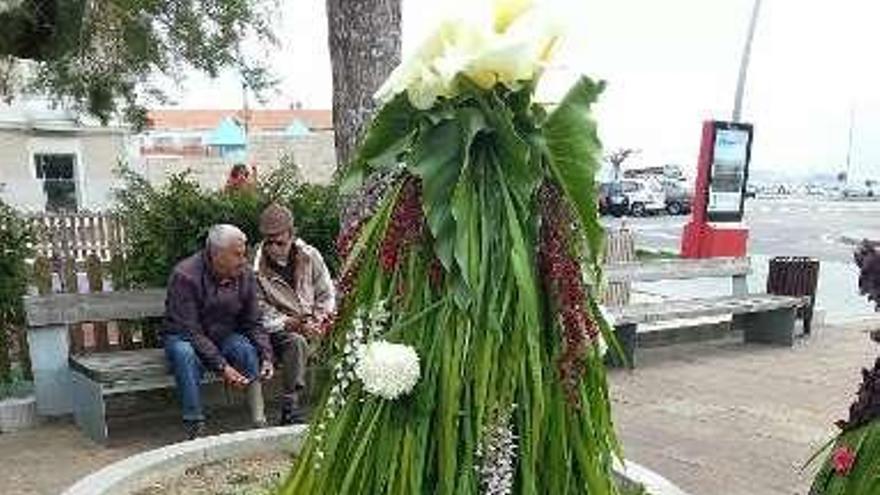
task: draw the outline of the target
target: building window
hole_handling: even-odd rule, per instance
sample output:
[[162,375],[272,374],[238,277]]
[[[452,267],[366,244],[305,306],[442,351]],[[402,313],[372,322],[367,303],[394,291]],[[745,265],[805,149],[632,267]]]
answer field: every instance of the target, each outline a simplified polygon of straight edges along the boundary
[[43,182],[43,188],[46,199],[46,211],[55,212],[76,211],[78,207],[75,174],[75,154],[45,154],[39,153],[34,155],[37,178]]

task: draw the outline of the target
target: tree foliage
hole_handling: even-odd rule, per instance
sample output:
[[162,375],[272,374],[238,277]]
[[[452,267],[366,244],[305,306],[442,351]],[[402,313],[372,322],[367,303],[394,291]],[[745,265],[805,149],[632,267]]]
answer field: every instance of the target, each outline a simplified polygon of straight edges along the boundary
[[[239,70],[247,87],[259,92],[273,83],[261,59],[246,55],[243,45],[245,39],[251,38],[266,42],[274,42],[270,21],[270,10],[275,4],[273,0],[4,0],[0,5],[0,57],[6,62],[0,65],[0,81],[9,81],[11,71],[22,70],[22,63],[14,64],[9,61],[32,60],[27,70],[28,89],[41,92],[78,110],[95,116],[105,123],[117,113],[133,124],[143,124],[145,120],[144,97],[150,97],[163,102],[167,97],[156,76],[177,77],[187,69],[196,69],[214,77],[224,68],[230,67]],[[16,89],[0,83],[8,99]]]

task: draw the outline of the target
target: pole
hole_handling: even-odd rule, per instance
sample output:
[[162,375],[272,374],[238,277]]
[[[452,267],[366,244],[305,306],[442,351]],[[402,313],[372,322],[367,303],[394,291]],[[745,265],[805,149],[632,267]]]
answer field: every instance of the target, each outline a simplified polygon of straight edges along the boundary
[[851,159],[853,139],[854,118],[855,108],[853,104],[850,109],[850,118],[848,136],[848,143],[846,157],[846,184],[849,184],[851,177]]
[[755,0],[751,18],[740,65],[734,105],[732,115],[732,122],[740,122],[741,117],[742,103],[746,81],[752,43],[762,0]]

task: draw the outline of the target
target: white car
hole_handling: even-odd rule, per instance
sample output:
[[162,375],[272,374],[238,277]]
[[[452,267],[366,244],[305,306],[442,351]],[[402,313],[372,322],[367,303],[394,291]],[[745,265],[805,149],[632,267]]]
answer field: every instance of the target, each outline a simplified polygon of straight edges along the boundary
[[625,179],[621,181],[623,193],[629,198],[630,213],[634,216],[642,216],[652,213],[658,213],[666,210],[666,193],[661,183],[655,180],[637,179]]

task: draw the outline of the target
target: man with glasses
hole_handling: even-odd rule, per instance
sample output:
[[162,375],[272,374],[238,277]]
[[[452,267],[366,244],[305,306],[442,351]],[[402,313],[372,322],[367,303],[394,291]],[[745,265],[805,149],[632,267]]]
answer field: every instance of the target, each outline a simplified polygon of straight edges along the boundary
[[329,272],[319,252],[313,247],[296,237],[293,214],[285,207],[273,202],[260,215],[259,228],[264,239],[257,248],[254,263],[254,270],[257,277],[260,301],[263,312],[263,326],[269,333],[273,349],[281,364],[283,391],[280,424],[289,424],[305,421],[302,399],[305,387],[305,370],[308,358],[309,340],[320,338],[335,312],[335,291]]

